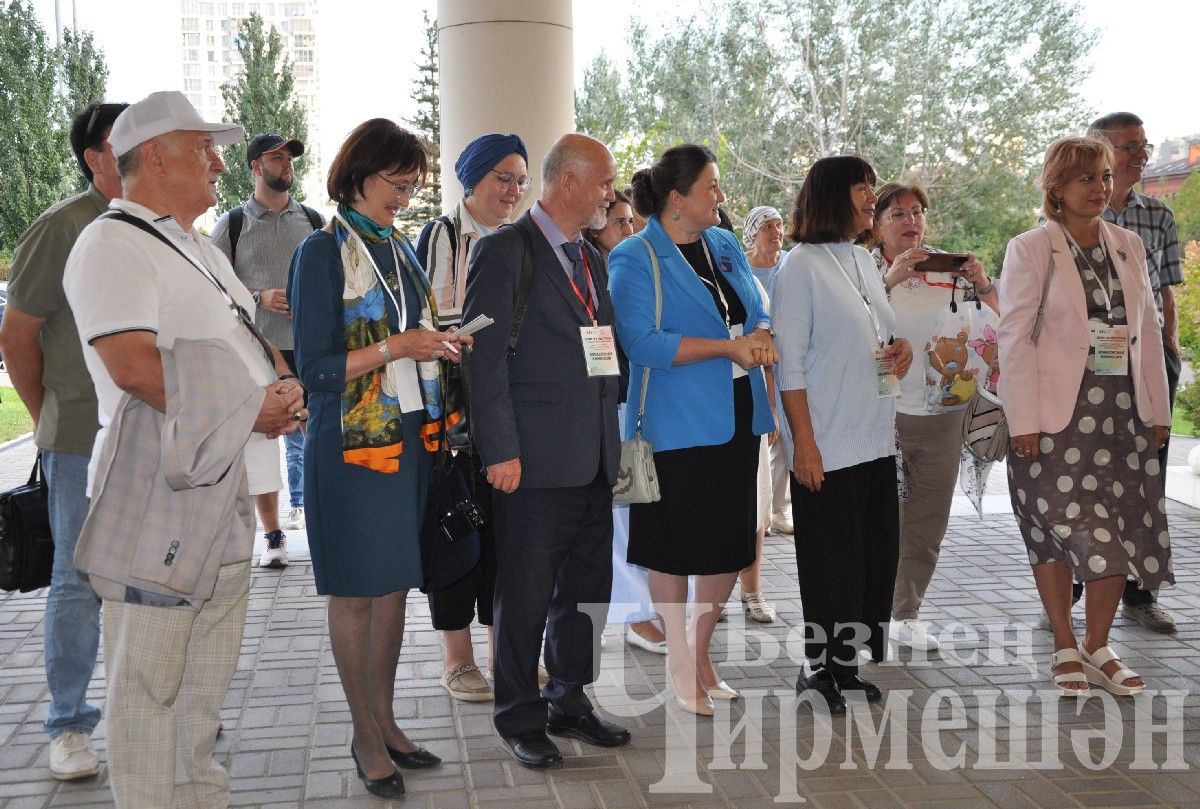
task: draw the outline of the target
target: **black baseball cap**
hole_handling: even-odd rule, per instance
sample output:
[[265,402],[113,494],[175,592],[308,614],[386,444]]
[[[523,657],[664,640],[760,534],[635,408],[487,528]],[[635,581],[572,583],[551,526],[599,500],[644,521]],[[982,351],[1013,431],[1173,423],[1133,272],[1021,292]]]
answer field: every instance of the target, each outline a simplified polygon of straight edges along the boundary
[[260,158],[262,154],[281,148],[286,148],[294,158],[304,154],[305,148],[301,141],[294,139],[286,140],[277,133],[266,133],[257,135],[250,141],[247,151],[247,164],[250,165],[254,161]]

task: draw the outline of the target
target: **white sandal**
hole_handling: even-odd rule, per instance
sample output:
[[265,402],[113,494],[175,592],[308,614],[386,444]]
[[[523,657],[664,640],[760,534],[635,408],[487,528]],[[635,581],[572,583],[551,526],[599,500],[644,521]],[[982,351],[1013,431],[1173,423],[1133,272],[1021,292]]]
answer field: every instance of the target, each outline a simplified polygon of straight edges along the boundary
[[[1075,672],[1054,673],[1054,669],[1065,663],[1078,663],[1083,664],[1079,651],[1071,648],[1064,648],[1053,653],[1051,659],[1051,670],[1052,680],[1060,696],[1077,696],[1089,694],[1088,678],[1083,671]],[[1082,683],[1085,687],[1069,687],[1068,683]]]
[[[1089,683],[1099,685],[1113,695],[1124,696],[1134,695],[1145,690],[1145,684],[1134,686],[1124,685],[1131,679],[1141,679],[1138,675],[1123,664],[1111,647],[1105,646],[1089,654],[1080,642],[1079,651],[1084,672]],[[1114,660],[1121,665],[1111,677],[1105,673],[1101,667]]]

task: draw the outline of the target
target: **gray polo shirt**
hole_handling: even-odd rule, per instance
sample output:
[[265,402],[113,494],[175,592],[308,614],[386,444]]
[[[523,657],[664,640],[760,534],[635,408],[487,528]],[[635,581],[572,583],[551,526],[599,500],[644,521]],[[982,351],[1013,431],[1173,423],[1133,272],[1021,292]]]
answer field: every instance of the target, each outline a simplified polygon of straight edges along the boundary
[[[297,246],[312,233],[312,227],[301,205],[291,196],[286,207],[279,215],[264,207],[253,196],[241,205],[245,213],[233,264],[236,275],[251,292],[267,289],[286,289],[293,254]],[[261,305],[255,312],[255,323],[269,341],[280,350],[293,350],[292,322],[289,317],[265,310]],[[230,253],[229,216],[226,212],[216,223],[211,234],[212,243],[228,257]]]

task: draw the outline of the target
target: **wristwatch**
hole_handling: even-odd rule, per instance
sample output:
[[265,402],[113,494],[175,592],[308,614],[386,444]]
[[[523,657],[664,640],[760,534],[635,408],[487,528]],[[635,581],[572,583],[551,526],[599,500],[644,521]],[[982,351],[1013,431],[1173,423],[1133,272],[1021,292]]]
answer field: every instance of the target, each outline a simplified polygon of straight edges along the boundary
[[252,290],[251,295],[252,299],[256,306],[261,304],[261,298],[262,290]]
[[976,295],[986,295],[990,294],[995,290],[995,286],[994,282],[989,279],[989,281],[986,287],[976,287]]
[[383,340],[376,344],[379,352],[384,360],[385,364],[391,362],[395,359],[388,346],[386,340]]

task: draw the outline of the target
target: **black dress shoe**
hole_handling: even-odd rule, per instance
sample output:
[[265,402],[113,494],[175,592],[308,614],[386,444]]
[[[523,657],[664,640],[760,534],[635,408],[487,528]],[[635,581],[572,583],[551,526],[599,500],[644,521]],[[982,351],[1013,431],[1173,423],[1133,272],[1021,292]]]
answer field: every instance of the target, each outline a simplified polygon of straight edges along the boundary
[[801,673],[797,683],[797,693],[811,690],[816,692],[823,697],[827,705],[831,716],[840,716],[846,713],[847,708],[845,699],[834,675],[827,669],[823,668],[806,677]]
[[566,716],[552,709],[549,713],[546,729],[550,734],[575,738],[591,745],[603,747],[616,747],[628,744],[631,740],[631,734],[625,729],[601,718],[594,710],[581,716]]
[[839,688],[843,693],[849,691],[862,691],[866,698],[867,702],[872,703],[880,701],[882,697],[881,689],[872,683],[862,678],[858,674],[852,675],[838,676],[837,681]]
[[398,771],[394,770],[391,776],[377,779],[372,779],[367,777],[358,761],[356,753],[352,745],[351,750],[353,759],[355,763],[358,775],[369,793],[378,797],[391,799],[403,797],[405,793],[405,788],[402,776]]
[[387,746],[387,751],[392,761],[399,767],[406,769],[424,769],[439,765],[443,762],[439,757],[419,745],[414,751],[406,753]]
[[501,738],[519,764],[532,769],[543,769],[560,767],[564,760],[555,744],[551,741],[543,730],[536,729]]

